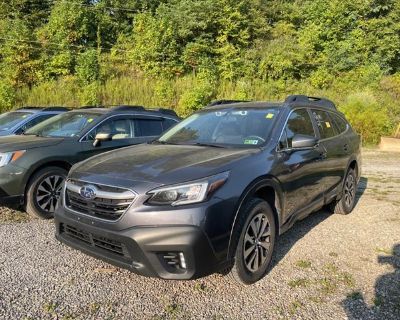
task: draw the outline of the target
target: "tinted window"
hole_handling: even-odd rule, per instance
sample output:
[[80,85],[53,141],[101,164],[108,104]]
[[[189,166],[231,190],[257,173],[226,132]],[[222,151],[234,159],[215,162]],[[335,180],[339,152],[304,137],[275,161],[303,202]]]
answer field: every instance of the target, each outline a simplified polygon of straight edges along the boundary
[[311,136],[315,138],[315,134],[311,119],[306,109],[299,109],[292,112],[288,120],[281,139],[280,144],[284,149],[285,147],[292,148],[292,141],[294,136],[298,134]]
[[21,128],[18,131],[18,133],[21,133],[27,130],[44,121],[56,115],[54,114],[47,114],[45,115],[40,115],[36,117],[27,123]]
[[164,131],[168,129],[174,125],[177,124],[177,121],[175,120],[165,118],[163,121],[163,129]]
[[133,138],[131,126],[132,124],[132,119],[109,119],[99,125],[96,129],[91,131],[86,140],[94,140],[96,135],[100,133],[111,134],[112,140],[125,139]]
[[79,136],[81,132],[95,120],[100,114],[93,113],[77,112],[67,112],[46,120],[33,127],[25,132],[25,134],[31,134],[40,136],[59,137],[74,137]]
[[136,132],[137,136],[141,137],[146,136],[159,136],[163,131],[161,118],[160,120],[142,119],[136,119],[136,128],[137,128]]
[[324,139],[332,137],[336,135],[333,122],[331,118],[329,117],[328,113],[323,111],[317,110],[313,110],[312,112],[317,124],[320,133],[321,139]]
[[331,118],[333,119],[337,129],[339,133],[346,131],[347,127],[347,122],[339,116],[335,114],[330,114]]
[[221,145],[255,147],[263,144],[268,139],[276,119],[279,112],[279,108],[253,108],[247,107],[242,109],[237,108],[221,109],[214,110],[210,109],[192,115],[176,125],[160,137],[159,141],[167,143],[192,145],[195,144],[214,144]]

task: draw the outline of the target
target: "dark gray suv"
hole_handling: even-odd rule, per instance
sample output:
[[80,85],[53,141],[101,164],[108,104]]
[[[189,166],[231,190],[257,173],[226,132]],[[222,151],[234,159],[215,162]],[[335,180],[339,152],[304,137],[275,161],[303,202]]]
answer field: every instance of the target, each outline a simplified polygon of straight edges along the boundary
[[298,220],[328,204],[336,213],[349,214],[355,205],[355,194],[360,175],[360,139],[332,102],[325,99],[302,96],[289,96],[284,103],[251,102],[226,104],[218,102],[192,115],[168,131],[152,143],[122,149],[91,158],[73,167],[66,181],[62,203],[55,213],[56,237],[66,244],[94,256],[142,275],[160,277],[166,279],[192,279],[220,271],[228,271],[236,279],[246,284],[254,283],[266,274],[277,236],[285,232]]

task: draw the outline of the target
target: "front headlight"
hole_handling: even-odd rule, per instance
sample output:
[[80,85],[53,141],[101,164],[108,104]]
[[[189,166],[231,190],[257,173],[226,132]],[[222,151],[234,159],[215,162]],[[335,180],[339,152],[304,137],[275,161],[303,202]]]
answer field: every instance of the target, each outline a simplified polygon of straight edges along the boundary
[[176,206],[201,202],[205,200],[214,192],[224,184],[228,178],[230,172],[224,172],[217,175],[194,181],[183,184],[166,187],[157,188],[147,193],[151,194],[151,198],[146,203],[153,205],[169,205]]
[[25,150],[21,150],[17,151],[3,153],[0,153],[0,167],[3,167],[8,164],[20,158],[25,152]]

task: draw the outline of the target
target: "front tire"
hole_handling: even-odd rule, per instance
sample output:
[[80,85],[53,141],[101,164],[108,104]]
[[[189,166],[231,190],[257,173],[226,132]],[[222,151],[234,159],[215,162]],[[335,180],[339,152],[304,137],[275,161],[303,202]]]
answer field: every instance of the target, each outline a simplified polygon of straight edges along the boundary
[[341,200],[335,201],[331,204],[331,210],[336,214],[346,215],[350,213],[354,209],[356,202],[357,179],[354,169],[349,169],[345,178],[343,186],[342,195]]
[[58,167],[48,167],[40,170],[33,175],[27,188],[26,203],[26,212],[31,215],[39,217],[43,219],[49,219],[53,218],[55,210],[59,200],[66,177],[68,173],[65,169]]
[[256,282],[263,278],[266,274],[271,261],[275,243],[276,229],[275,218],[271,208],[267,202],[258,198],[252,198],[244,205],[239,214],[239,219],[235,228],[234,236],[233,240],[236,245],[236,250],[234,254],[234,260],[230,275],[233,279],[240,283],[248,285]]

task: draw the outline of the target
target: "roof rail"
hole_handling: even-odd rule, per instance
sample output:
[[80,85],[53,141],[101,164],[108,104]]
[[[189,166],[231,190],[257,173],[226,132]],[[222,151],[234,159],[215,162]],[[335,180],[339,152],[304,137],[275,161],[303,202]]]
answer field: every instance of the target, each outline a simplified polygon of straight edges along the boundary
[[70,111],[71,109],[66,107],[58,106],[52,106],[50,107],[46,107],[41,111]]
[[112,108],[113,111],[129,111],[136,110],[143,111],[146,109],[142,106],[134,105],[119,105],[117,106]]
[[100,108],[104,108],[103,106],[89,105],[84,105],[86,106],[81,106],[77,108],[78,110],[81,109],[89,109]]
[[327,99],[318,97],[314,97],[303,95],[290,95],[285,99],[285,103],[293,103],[295,102],[306,103],[310,104],[314,106],[324,107],[332,109],[337,109],[334,103],[331,101]]
[[22,106],[24,107],[20,107],[15,110],[18,110],[42,110],[43,108],[44,107],[34,106]]
[[170,115],[175,116],[177,116],[176,112],[174,110],[165,108],[158,107],[154,108],[150,108],[146,110],[159,112],[161,113]]
[[217,106],[221,105],[226,104],[240,103],[245,102],[249,102],[249,100],[227,100],[221,99],[223,100],[217,100],[213,101],[206,106],[209,107]]

